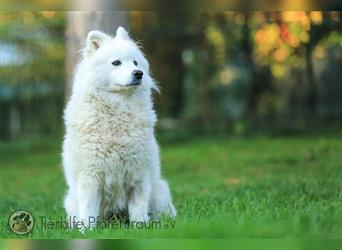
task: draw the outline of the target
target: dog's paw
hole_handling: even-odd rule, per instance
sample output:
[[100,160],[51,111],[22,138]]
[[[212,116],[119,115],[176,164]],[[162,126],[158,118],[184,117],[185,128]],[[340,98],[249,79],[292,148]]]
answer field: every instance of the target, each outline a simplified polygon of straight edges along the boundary
[[129,221],[132,222],[148,222],[150,219],[147,213],[146,214],[138,213],[131,213],[129,217]]
[[80,219],[81,223],[81,226],[78,228],[80,232],[84,233],[84,232],[88,230],[89,231],[93,230],[95,229],[98,222],[98,218],[93,217],[89,216],[91,217],[84,217]]

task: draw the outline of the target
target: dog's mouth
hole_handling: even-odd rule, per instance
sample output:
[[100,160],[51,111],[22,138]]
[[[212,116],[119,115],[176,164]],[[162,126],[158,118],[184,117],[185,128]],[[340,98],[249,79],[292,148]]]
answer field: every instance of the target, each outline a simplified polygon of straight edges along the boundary
[[137,86],[141,85],[141,80],[136,79],[134,80],[128,84],[117,84],[118,86],[125,87],[130,87]]

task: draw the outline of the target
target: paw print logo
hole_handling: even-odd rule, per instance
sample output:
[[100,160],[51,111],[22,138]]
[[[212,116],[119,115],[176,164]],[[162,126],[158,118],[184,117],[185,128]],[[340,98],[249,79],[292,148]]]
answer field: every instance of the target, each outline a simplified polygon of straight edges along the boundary
[[10,215],[8,223],[10,228],[12,232],[19,235],[23,235],[27,234],[32,231],[34,224],[34,222],[32,214],[30,212],[20,209],[22,210],[17,210],[15,211]]

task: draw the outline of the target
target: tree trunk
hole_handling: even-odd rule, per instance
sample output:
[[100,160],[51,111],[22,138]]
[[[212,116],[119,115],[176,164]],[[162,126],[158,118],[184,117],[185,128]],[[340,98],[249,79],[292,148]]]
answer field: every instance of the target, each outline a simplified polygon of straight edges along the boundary
[[89,31],[94,30],[100,30],[114,36],[115,31],[118,26],[122,26],[128,29],[128,12],[114,12],[116,8],[115,1],[108,2],[104,1],[102,8],[108,11],[113,11],[111,12],[70,12],[67,14],[66,43],[67,52],[66,61],[66,87],[65,100],[67,101],[71,93],[73,79],[74,69],[81,56],[79,52],[82,48],[87,35]]
[[312,47],[308,44],[305,49],[306,69],[308,88],[307,101],[308,115],[313,116],[315,116],[316,112],[317,98],[317,88],[315,79],[314,75],[314,71],[312,55]]
[[251,74],[251,78],[247,95],[245,116],[250,119],[250,118],[254,119],[256,111],[257,105],[257,99],[258,97],[256,92],[258,83],[257,84],[258,77],[257,77],[255,65],[253,55],[253,49],[254,51],[253,44],[251,38],[251,29],[249,25],[250,13],[244,13],[243,15],[245,19],[244,23],[242,27],[242,36],[241,47],[244,53],[244,58],[246,67]]

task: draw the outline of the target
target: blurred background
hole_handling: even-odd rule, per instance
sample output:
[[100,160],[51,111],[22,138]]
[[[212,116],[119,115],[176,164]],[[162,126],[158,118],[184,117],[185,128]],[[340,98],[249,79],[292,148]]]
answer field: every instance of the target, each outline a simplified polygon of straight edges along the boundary
[[155,94],[155,107],[159,115],[158,133],[170,140],[204,134],[226,134],[238,136],[256,134],[298,134],[340,130],[342,119],[342,83],[341,79],[342,59],[342,12],[329,12],[310,11],[306,12],[253,12],[249,13],[231,12],[210,13],[140,12],[18,12],[1,14],[1,30],[0,47],[1,51],[0,106],[0,140],[13,140],[30,137],[59,136],[63,134],[62,112],[69,94],[74,67],[80,57],[79,53],[87,33],[94,28],[113,34],[118,25],[126,26],[133,38],[143,44],[144,51],[151,64],[152,74],[161,87],[161,94]]
[[1,13],[0,62],[0,163],[1,167],[0,182],[0,237],[9,238],[17,237],[8,228],[7,219],[11,211],[22,208],[32,212],[34,216],[46,216],[53,220],[65,216],[63,203],[66,187],[61,166],[61,146],[64,132],[63,111],[70,94],[74,69],[81,56],[80,52],[88,32],[97,29],[113,35],[119,25],[129,29],[132,38],[140,42],[151,65],[152,73],[161,88],[161,94],[154,93],[155,107],[158,113],[157,136],[160,143],[163,175],[169,182],[178,212],[176,229],[172,230],[115,230],[93,231],[83,235],[76,231],[35,229],[28,237],[39,238],[112,238],[215,237],[318,238],[340,239],[342,224],[342,142],[342,12],[303,11],[233,12],[119,12],[113,1],[104,6],[96,1],[96,6],[107,12],[19,12]]

